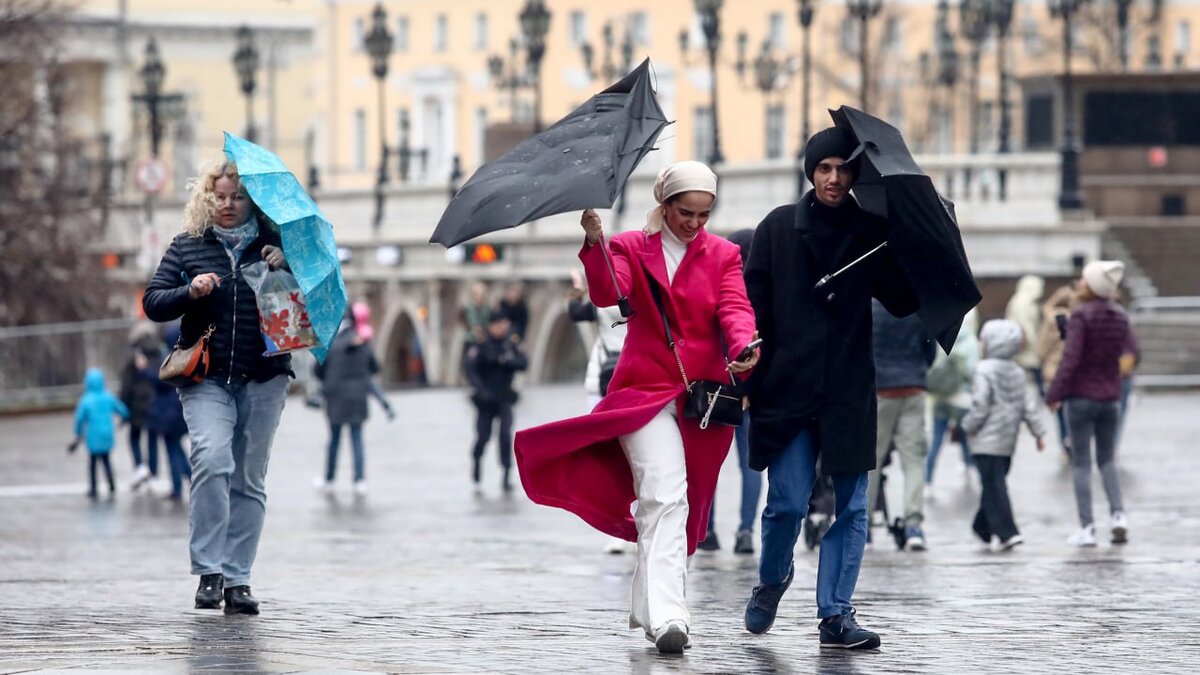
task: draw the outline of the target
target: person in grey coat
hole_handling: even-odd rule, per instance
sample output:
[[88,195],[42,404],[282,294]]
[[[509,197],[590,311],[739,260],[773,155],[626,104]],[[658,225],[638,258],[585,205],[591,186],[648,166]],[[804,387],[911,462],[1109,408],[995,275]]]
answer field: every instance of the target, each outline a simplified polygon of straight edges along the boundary
[[[372,394],[372,377],[380,370],[371,343],[356,330],[353,317],[348,315],[341,331],[336,337],[323,363],[317,365],[315,372],[321,382],[330,432],[324,484],[318,478],[317,487],[327,493],[331,491],[336,471],[337,458],[343,425],[349,427],[353,454],[355,495],[364,496],[366,492],[365,473],[365,450],[363,442],[362,427],[368,416],[368,396]],[[385,409],[391,418],[391,408]]]
[[993,537],[998,537],[1001,550],[1008,550],[1023,542],[1015,523],[1006,483],[1021,424],[1025,422],[1036,437],[1038,451],[1044,450],[1045,426],[1038,413],[1038,396],[1027,386],[1025,371],[1014,359],[1021,350],[1024,340],[1022,328],[1012,321],[993,320],[984,324],[980,337],[984,357],[975,368],[972,387],[972,405],[960,424],[970,439],[970,449],[981,478],[981,501],[972,528],[985,544],[990,544]]

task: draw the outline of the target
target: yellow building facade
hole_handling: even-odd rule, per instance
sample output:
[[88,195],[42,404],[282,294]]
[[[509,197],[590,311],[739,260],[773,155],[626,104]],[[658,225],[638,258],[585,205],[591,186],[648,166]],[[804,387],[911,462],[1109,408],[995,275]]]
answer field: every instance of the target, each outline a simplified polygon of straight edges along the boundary
[[[261,57],[252,109],[259,140],[276,151],[300,174],[316,166],[323,190],[362,190],[375,185],[383,142],[390,147],[390,182],[397,183],[403,124],[408,123],[409,181],[448,182],[457,156],[467,176],[484,158],[488,129],[499,123],[531,120],[533,98],[531,88],[504,89],[489,72],[489,57],[501,56],[505,78],[525,62],[518,17],[525,0],[388,0],[381,3],[394,46],[381,94],[364,42],[376,2],[369,0],[84,0],[66,31],[66,66],[73,83],[72,124],[84,138],[109,133],[114,155],[125,163],[124,187],[131,185],[132,165],[149,154],[146,106],[130,99],[142,89],[139,74],[147,40],[156,39],[166,71],[164,92],[182,94],[183,104],[167,111],[161,153],[173,172],[168,194],[178,194],[203,159],[219,157],[222,130],[243,131],[247,108],[232,63],[237,28],[250,25]],[[804,113],[814,131],[830,123],[826,109],[859,104],[861,78],[859,61],[860,23],[849,16],[845,1],[815,0],[811,37],[811,99],[807,111],[801,111],[802,33],[796,0],[725,1],[716,76],[721,147],[727,163],[794,158],[799,146]],[[690,0],[546,0],[551,17],[541,69],[542,117],[548,125],[607,85],[625,60],[652,59],[660,101],[673,124],[664,132],[655,162],[710,156],[712,120],[709,105],[713,83],[699,19]],[[993,38],[981,42],[978,77],[971,77],[970,43],[964,40],[958,1],[942,10],[959,59],[954,86],[939,81],[938,0],[884,0],[879,13],[867,23],[869,109],[899,126],[917,152],[992,151],[998,143],[998,52]],[[1129,70],[1189,70],[1199,59],[1190,32],[1200,12],[1195,0],[1167,0],[1156,15],[1148,2],[1132,6],[1128,42]],[[1045,2],[1016,2],[1006,54],[1011,67],[1012,149],[1021,150],[1023,134],[1019,78],[1062,72],[1061,21],[1051,18]],[[1092,3],[1077,16],[1074,66],[1079,72],[1120,70],[1114,3]],[[754,63],[766,42],[781,68],[768,94],[757,87]],[[978,114],[972,143],[971,82],[977,82]],[[746,34],[745,69],[738,73],[739,35]],[[584,44],[592,45],[593,68],[585,66]],[[603,37],[607,25],[614,45],[610,54]],[[681,32],[687,33],[688,52],[681,49]]]

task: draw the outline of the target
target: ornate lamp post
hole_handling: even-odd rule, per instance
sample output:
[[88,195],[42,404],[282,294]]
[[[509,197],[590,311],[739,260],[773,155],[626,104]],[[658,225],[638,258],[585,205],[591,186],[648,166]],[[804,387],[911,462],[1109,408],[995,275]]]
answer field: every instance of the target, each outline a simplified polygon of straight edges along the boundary
[[955,46],[954,38],[949,29],[949,7],[948,0],[939,0],[935,25],[935,44],[937,64],[937,69],[934,75],[937,84],[945,88],[948,93],[948,103],[944,103],[949,127],[951,148],[954,148],[954,95],[955,87],[958,81],[960,60],[958,52]]
[[159,157],[159,150],[162,134],[160,107],[163,103],[162,86],[165,79],[165,67],[162,62],[156,41],[152,36],[147,43],[145,50],[145,62],[139,72],[144,88],[144,95],[134,97],[135,101],[145,103],[149,114],[149,127],[151,147],[151,156],[155,158]]
[[811,43],[810,31],[814,16],[814,6],[815,0],[797,0],[799,6],[797,15],[803,34],[803,44],[801,68],[802,72],[801,99],[801,136],[798,146],[796,161],[797,165],[797,194],[798,198],[803,195],[806,187],[806,177],[804,171],[804,148],[811,133],[810,128],[810,115]]
[[1062,19],[1063,29],[1063,84],[1062,88],[1063,104],[1063,131],[1061,152],[1061,187],[1058,203],[1061,210],[1077,210],[1083,208],[1083,200],[1079,187],[1078,164],[1078,150],[1076,146],[1074,123],[1074,106],[1071,70],[1072,36],[1071,21],[1076,12],[1089,0],[1048,0],[1048,7],[1053,17]]
[[763,95],[765,107],[769,110],[771,94],[782,87],[781,76],[788,65],[783,57],[775,58],[770,40],[764,40],[759,54],[752,63],[746,62],[746,51],[749,40],[748,36],[744,31],[738,34],[738,59],[735,66],[740,78],[744,81],[746,71],[749,67],[753,69],[753,86]]
[[865,112],[869,112],[869,95],[868,35],[868,24],[870,19],[879,14],[882,8],[882,0],[847,0],[847,9],[850,15],[860,21],[860,47],[859,51],[861,80],[860,85],[860,107]]
[[[997,35],[997,56],[999,113],[998,154],[1006,154],[1010,152],[1010,143],[1011,121],[1010,117],[1011,103],[1009,97],[1007,56],[1008,36],[1012,23],[1015,0],[990,0],[990,22],[995,27]],[[1006,200],[1007,171],[1001,166],[998,176],[999,180],[998,191],[1000,201]]]
[[534,114],[534,133],[540,132],[542,128],[541,106],[542,100],[542,91],[540,71],[546,47],[545,38],[548,32],[551,15],[543,0],[528,0],[519,17],[522,34],[525,40],[528,72],[531,77],[535,95]]
[[990,0],[960,0],[959,8],[961,34],[970,45],[969,60],[970,67],[969,76],[969,118],[968,151],[973,154],[978,152],[979,128],[979,86],[981,49],[988,32],[988,12],[985,4]]
[[376,208],[373,223],[374,228],[378,230],[382,223],[384,199],[383,187],[389,180],[387,167],[388,147],[386,140],[386,123],[385,84],[389,66],[388,61],[393,49],[393,36],[388,29],[386,12],[382,3],[378,3],[372,13],[372,26],[364,41],[372,64],[372,72],[378,83],[379,129],[381,154],[376,185]]
[[487,65],[490,77],[494,85],[499,89],[509,91],[510,109],[510,115],[515,123],[517,115],[517,89],[527,85],[526,80],[517,69],[518,57],[520,49],[520,42],[515,38],[509,40],[509,57],[506,62],[505,57],[495,54],[488,57]]
[[[595,67],[595,47],[589,42],[583,42],[580,46],[581,54],[588,74],[592,79],[601,78],[605,81],[613,81],[631,70],[635,46],[632,32],[627,26],[619,47],[615,44],[613,23],[609,21],[602,27],[602,41],[604,45],[604,55],[603,64]],[[620,66],[613,61],[614,46],[619,49],[621,60]]]
[[[694,0],[695,11],[700,15],[711,76],[710,101],[710,111],[712,123],[712,148],[708,163],[714,167],[724,161],[720,140],[717,97],[717,58],[719,51],[721,38],[720,27],[720,12],[724,0]],[[680,47],[686,59],[689,47],[689,35],[686,29],[680,32]]]
[[256,132],[253,117],[253,96],[256,85],[255,79],[260,60],[258,51],[254,43],[253,31],[247,26],[242,26],[237,31],[237,38],[238,46],[233,57],[233,63],[240,82],[240,88],[246,99],[246,116],[245,139],[255,142]]

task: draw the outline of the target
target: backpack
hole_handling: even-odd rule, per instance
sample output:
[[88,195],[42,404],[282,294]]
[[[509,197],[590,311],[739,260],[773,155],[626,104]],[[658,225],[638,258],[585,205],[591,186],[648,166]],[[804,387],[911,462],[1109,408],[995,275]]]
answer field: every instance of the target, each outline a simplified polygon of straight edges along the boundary
[[961,366],[958,360],[948,357],[944,352],[939,351],[933,364],[926,373],[926,387],[929,394],[939,398],[948,398],[958,393],[966,380],[966,374],[962,372]]

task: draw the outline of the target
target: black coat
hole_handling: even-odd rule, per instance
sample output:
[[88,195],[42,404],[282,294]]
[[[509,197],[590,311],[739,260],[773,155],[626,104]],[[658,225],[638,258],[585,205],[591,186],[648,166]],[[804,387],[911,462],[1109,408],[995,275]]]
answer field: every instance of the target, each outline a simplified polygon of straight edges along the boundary
[[368,418],[368,397],[370,392],[372,376],[380,370],[370,341],[359,343],[353,329],[341,331],[335,339],[323,363],[317,366],[316,373],[323,383],[322,389],[329,423],[335,425],[362,424]]
[[511,336],[498,340],[489,334],[484,341],[473,346],[468,350],[465,371],[473,390],[472,399],[478,405],[496,405],[502,403],[515,403],[517,395],[511,384],[517,371],[526,370],[528,363],[527,358]]
[[[834,213],[818,204],[810,190],[799,203],[776,208],[757,226],[745,272],[747,289],[763,342],[761,359],[748,382],[750,401],[750,466],[758,471],[766,468],[803,428],[814,430],[824,474],[864,472],[875,468],[876,420],[877,409],[872,344],[871,297],[879,298],[893,315],[905,316],[917,310],[917,298],[886,247],[834,280],[819,294],[812,289],[823,276],[858,258],[884,240],[885,223],[851,203]],[[829,215],[837,215],[845,220],[837,225]]]
[[[225,279],[209,296],[192,300],[187,293],[190,280],[201,274],[212,272],[225,275],[233,271],[229,256],[210,226],[200,238],[184,233],[175,237],[165,253],[143,296],[143,308],[148,318],[161,323],[183,317],[180,326],[183,346],[193,345],[211,324],[216,328],[210,342],[211,365],[207,377],[224,381],[234,378],[244,378],[262,382],[281,374],[291,374],[290,355],[264,357],[266,347],[259,328],[259,316],[255,294],[240,273]],[[281,245],[278,235],[263,227],[259,238],[243,250],[238,266],[262,260],[261,251],[266,244]]]

